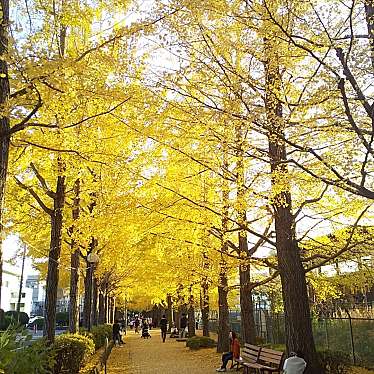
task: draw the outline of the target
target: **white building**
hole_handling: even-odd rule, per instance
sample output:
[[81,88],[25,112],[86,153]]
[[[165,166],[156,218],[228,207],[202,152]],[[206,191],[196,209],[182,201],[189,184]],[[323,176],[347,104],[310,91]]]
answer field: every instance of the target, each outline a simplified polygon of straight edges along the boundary
[[[5,261],[3,264],[3,275],[1,291],[1,308],[5,311],[13,311],[17,310],[17,306],[19,294],[20,281],[21,275],[21,269]],[[25,287],[25,284],[23,284],[21,295],[20,307],[20,311],[27,313],[30,317],[31,312],[32,302],[32,290]]]
[[40,280],[40,275],[36,274],[37,275],[28,275],[26,279],[26,287],[32,291],[32,299],[31,316],[43,316],[44,312],[45,292],[45,281]]

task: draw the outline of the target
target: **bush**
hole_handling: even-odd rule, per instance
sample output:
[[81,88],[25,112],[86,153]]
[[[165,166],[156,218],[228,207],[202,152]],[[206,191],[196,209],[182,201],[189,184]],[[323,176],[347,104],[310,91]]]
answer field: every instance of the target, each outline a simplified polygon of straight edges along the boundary
[[18,320],[20,325],[26,326],[29,320],[29,316],[24,312],[11,311],[7,311],[4,315],[5,315],[5,320],[8,321],[13,324],[18,324]]
[[0,373],[13,374],[22,374],[26,373],[31,374],[45,374],[50,373],[54,363],[54,352],[45,344],[45,340],[41,339],[31,344],[30,345],[31,336],[27,331],[18,329],[12,326],[0,334]]
[[80,334],[81,334],[88,337],[94,341],[95,347],[96,350],[104,346],[106,337],[110,340],[111,340],[112,332],[112,325],[108,324],[104,324],[102,325],[94,326],[92,327],[90,332],[84,328],[80,328]]
[[350,356],[347,353],[338,351],[330,351],[326,350],[324,351],[319,351],[318,353],[320,358],[321,364],[326,374],[344,374],[348,373],[351,362]]
[[78,334],[62,334],[56,338],[52,348],[55,352],[55,357],[56,363],[53,371],[57,374],[63,373],[70,374],[77,374],[89,356],[93,354],[95,350],[93,340],[86,336]]
[[57,312],[56,315],[56,324],[60,326],[67,326],[69,323],[69,316],[68,312]]
[[196,350],[202,348],[211,348],[216,346],[216,342],[212,339],[208,337],[202,336],[195,336],[193,337],[188,339],[185,345],[191,349]]
[[106,338],[108,338],[108,340],[111,340],[112,332],[112,325],[106,324],[102,325],[100,325],[92,327],[91,331],[92,337],[93,340],[95,345],[95,349],[98,349],[104,346]]

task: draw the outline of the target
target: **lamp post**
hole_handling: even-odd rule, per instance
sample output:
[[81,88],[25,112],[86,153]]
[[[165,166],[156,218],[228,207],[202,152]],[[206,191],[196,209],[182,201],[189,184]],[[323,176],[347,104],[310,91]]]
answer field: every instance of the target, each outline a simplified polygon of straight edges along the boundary
[[88,304],[85,308],[86,314],[86,319],[87,327],[88,331],[90,331],[92,326],[92,310],[93,288],[93,279],[95,266],[99,261],[99,257],[96,253],[92,252],[90,253],[89,253],[87,257],[87,261],[89,268],[88,276],[89,278],[87,284],[88,288],[87,292],[89,296],[87,300]]

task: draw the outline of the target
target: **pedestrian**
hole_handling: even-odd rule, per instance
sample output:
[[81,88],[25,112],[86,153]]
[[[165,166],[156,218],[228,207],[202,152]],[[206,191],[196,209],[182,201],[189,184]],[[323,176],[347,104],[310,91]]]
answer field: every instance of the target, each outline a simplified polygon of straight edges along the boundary
[[118,342],[118,345],[120,345],[122,341],[120,333],[121,327],[121,326],[118,321],[119,320],[115,320],[115,324],[114,322],[112,329],[113,337],[113,341],[116,346],[116,342]]
[[188,321],[185,313],[182,313],[182,316],[180,320],[180,337],[182,338],[186,337],[183,335],[185,335]]
[[138,315],[135,316],[134,325],[135,329],[135,333],[139,333],[140,320],[138,316]]
[[164,343],[166,338],[167,326],[168,322],[166,318],[165,314],[164,314],[161,319],[159,325],[160,323],[161,335],[162,340]]
[[149,332],[149,327],[148,323],[146,319],[143,319],[142,324],[142,333],[141,338],[147,339],[151,337],[151,336]]
[[230,332],[230,352],[224,353],[222,356],[222,363],[221,367],[216,369],[217,372],[225,372],[228,361],[233,360],[234,358],[238,359],[240,356],[240,345],[239,341],[236,336],[235,332],[231,331]]
[[297,352],[292,352],[290,353],[290,357],[285,360],[283,368],[283,373],[286,374],[302,374],[304,371],[307,365],[304,359],[303,358],[303,354],[299,351],[295,351]]

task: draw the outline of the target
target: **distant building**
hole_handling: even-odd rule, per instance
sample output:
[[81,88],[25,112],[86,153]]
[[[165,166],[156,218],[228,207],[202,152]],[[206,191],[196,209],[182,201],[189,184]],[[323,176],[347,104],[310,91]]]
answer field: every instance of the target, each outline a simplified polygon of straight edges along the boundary
[[32,275],[27,276],[26,283],[26,287],[32,291],[32,297],[31,316],[43,316],[44,312],[45,292],[45,282],[40,279],[40,274]]
[[[3,275],[1,291],[1,308],[5,311],[13,311],[17,310],[21,273],[21,269],[15,266],[10,263],[5,261],[3,264]],[[20,311],[27,313],[30,317],[31,312],[32,302],[32,291],[23,285],[21,294],[20,307]]]
[[[36,275],[31,275],[27,276],[26,283],[26,287],[32,290],[32,301],[31,316],[44,316],[44,311],[46,288],[46,283],[44,280],[40,279],[40,275]],[[58,288],[57,294],[56,307],[56,312],[68,312],[69,306],[69,294],[68,290],[64,289]]]

